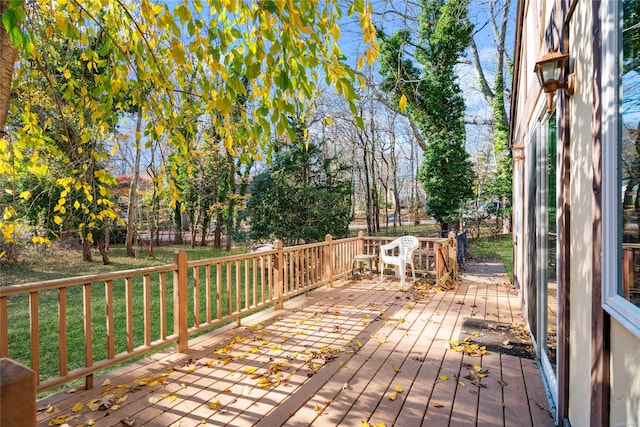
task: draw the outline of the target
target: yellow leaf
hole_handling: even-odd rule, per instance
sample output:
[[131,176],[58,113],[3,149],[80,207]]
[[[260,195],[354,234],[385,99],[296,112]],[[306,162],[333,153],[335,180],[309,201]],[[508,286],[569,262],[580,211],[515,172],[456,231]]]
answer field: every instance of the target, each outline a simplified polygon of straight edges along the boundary
[[217,409],[220,404],[220,402],[217,398],[215,401],[211,401],[209,405],[210,409],[215,410]]
[[438,377],[441,380],[448,380],[449,378],[449,376],[447,375],[442,375]]
[[64,73],[64,77],[67,79],[70,79],[71,78],[71,74],[69,70],[67,68]]
[[388,396],[389,400],[393,401],[396,400],[397,394],[396,392],[390,392]]
[[74,405],[71,410],[73,412],[78,412],[83,409],[83,405],[84,406],[82,403],[78,403]]
[[54,220],[55,224],[59,225],[63,222],[62,221],[61,217],[60,217],[56,215],[55,217],[54,215]]
[[401,372],[400,368],[396,366],[393,366],[393,369],[394,371],[399,373],[400,372]]
[[399,385],[396,387],[396,391],[399,393],[402,393],[403,391],[403,387]]
[[170,396],[169,401],[169,402],[173,402],[177,399],[177,395],[175,394],[174,394]]
[[466,387],[466,386],[462,381],[458,380],[458,384],[462,387]]
[[364,64],[364,56],[363,58],[362,56],[358,58],[357,65],[357,69],[360,70],[363,68]]
[[250,374],[254,373],[257,369],[256,367],[248,367],[243,369],[244,373]]
[[434,401],[433,403],[432,401],[432,406],[436,408],[443,408],[444,406],[443,404],[439,403]]
[[66,424],[66,420],[69,416],[70,418],[70,414],[63,414],[65,415],[61,415],[50,421],[48,424],[49,427],[62,425],[65,424]]
[[401,111],[405,111],[407,102],[407,98],[404,93],[402,95],[399,101],[399,107]]
[[382,422],[375,425],[377,426],[374,427],[386,427],[386,424]]

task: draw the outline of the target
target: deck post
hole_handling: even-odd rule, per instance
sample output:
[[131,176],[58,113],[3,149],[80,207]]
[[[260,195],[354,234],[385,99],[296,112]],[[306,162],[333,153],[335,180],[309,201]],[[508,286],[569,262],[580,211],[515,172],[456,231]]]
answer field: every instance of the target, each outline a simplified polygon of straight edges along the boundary
[[36,426],[36,373],[32,370],[12,360],[3,357],[0,361],[0,406],[2,409],[0,412],[0,425],[4,427],[23,427]]
[[364,237],[365,235],[364,231],[359,231],[358,234],[358,241],[357,254],[365,254],[364,250],[365,246],[365,244],[364,246],[365,241]]
[[283,309],[284,278],[284,259],[283,244],[281,240],[277,240],[273,243],[278,253],[274,255],[274,271],[276,291],[277,303],[276,301],[275,308],[276,310]]
[[328,279],[327,288],[333,288],[333,238],[331,234],[327,234],[325,238],[326,245],[325,246],[324,262],[325,268],[325,275]]
[[457,245],[456,232],[452,231],[449,234],[450,243],[449,250],[449,265],[452,273],[451,276],[454,279],[458,279],[457,251]]
[[187,253],[183,250],[178,250],[174,252],[174,262],[176,265],[173,281],[174,293],[173,297],[174,299],[174,334],[178,336],[178,340],[174,347],[175,352],[185,352],[188,348],[188,333],[187,283]]
[[440,243],[436,241],[434,244],[435,267],[436,281],[437,283],[439,280],[442,276],[442,258],[441,247]]

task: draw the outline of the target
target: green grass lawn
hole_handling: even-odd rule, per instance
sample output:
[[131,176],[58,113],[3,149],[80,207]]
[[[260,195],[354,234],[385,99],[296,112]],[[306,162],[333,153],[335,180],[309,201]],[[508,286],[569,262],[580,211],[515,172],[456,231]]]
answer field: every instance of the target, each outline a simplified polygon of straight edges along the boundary
[[[100,256],[96,252],[92,262],[82,261],[81,251],[52,248],[36,250],[24,254],[18,262],[1,270],[2,286],[30,283],[61,278],[126,270],[172,263],[174,252],[179,249],[187,251],[189,260],[212,258],[246,252],[246,249],[235,249],[231,252],[209,247],[162,246],[154,248],[155,259],[148,257],[146,251],[141,252],[138,259],[126,257],[122,246],[111,246],[109,254],[111,265],[103,265]],[[39,316],[40,368],[41,381],[58,374],[58,357],[60,342],[58,311],[58,290],[43,290],[38,293]],[[29,366],[31,361],[30,310],[28,295],[8,296],[9,357]],[[82,286],[71,286],[66,290],[68,352],[69,370],[84,366],[84,331]],[[106,331],[105,284],[95,283],[91,287],[92,327],[92,344],[94,360],[106,359],[107,338]],[[127,351],[125,284],[123,278],[113,281],[114,337],[116,354]],[[133,338],[135,347],[144,343],[142,277],[134,277],[132,286],[134,330]],[[160,298],[158,274],[153,274],[150,287],[152,340],[160,339]],[[167,310],[164,322],[168,335],[173,332],[173,302],[172,275],[167,273]],[[201,279],[199,286],[201,294],[199,314],[201,323],[206,317],[205,286]],[[226,294],[223,289],[221,317],[228,314]],[[194,291],[193,278],[190,274],[188,289],[190,302]],[[189,312],[189,325],[193,325],[193,307]],[[231,295],[235,299],[236,287],[231,285]],[[227,266],[221,265],[223,277]],[[244,289],[241,296],[244,305]],[[203,278],[203,267],[199,267]],[[215,266],[211,271],[215,276]]]
[[181,249],[187,252],[189,260],[211,258],[241,253],[245,253],[247,249],[235,248],[229,252],[209,246],[192,248],[190,246],[176,245],[154,247],[153,251],[156,258],[150,258],[145,249],[140,249],[138,259],[125,256],[125,249],[123,245],[111,245],[109,252],[110,265],[103,265],[99,252],[93,251],[93,261],[89,262],[82,261],[82,254],[80,250],[62,249],[54,247],[50,248],[30,249],[21,255],[18,262],[8,266],[0,267],[0,286],[14,285],[83,275],[96,274],[161,265],[173,262],[173,255],[175,251]]
[[474,238],[469,240],[468,258],[485,259],[499,259],[503,261],[507,273],[511,281],[513,280],[513,249],[512,234],[504,234],[500,235],[490,236]]

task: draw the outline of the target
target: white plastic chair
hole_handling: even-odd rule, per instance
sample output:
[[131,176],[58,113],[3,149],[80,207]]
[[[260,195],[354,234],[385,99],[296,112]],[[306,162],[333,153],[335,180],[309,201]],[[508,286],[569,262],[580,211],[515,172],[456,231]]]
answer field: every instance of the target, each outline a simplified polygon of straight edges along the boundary
[[[417,238],[413,236],[403,236],[385,245],[380,245],[380,279],[383,279],[384,264],[393,265],[396,273],[400,278],[401,286],[403,286],[405,282],[406,266],[409,265],[411,267],[413,280],[415,281],[415,271],[413,263],[413,251],[419,248],[419,242]],[[391,253],[396,252],[394,248],[398,248],[398,255],[391,255]]]

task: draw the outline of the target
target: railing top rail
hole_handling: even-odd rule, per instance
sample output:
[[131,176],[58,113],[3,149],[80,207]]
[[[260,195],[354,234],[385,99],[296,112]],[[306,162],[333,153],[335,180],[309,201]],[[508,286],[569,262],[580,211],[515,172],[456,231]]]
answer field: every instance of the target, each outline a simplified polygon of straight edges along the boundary
[[171,263],[157,266],[133,269],[88,275],[67,278],[55,279],[43,281],[0,287],[0,297],[4,297],[17,294],[44,290],[61,288],[71,286],[97,282],[101,282],[135,276],[141,276],[149,274],[172,271],[177,268],[176,264]]
[[219,257],[210,258],[195,260],[188,261],[187,266],[190,267],[194,267],[206,265],[211,264],[222,264],[226,262],[262,257],[268,255],[277,254],[278,250],[274,249],[272,250],[263,251],[257,252],[253,252],[242,254],[230,255]]
[[[386,241],[394,240],[403,236],[364,236],[364,240]],[[414,236],[420,241],[435,242],[442,243],[447,242],[450,238],[430,237],[424,237]]]

